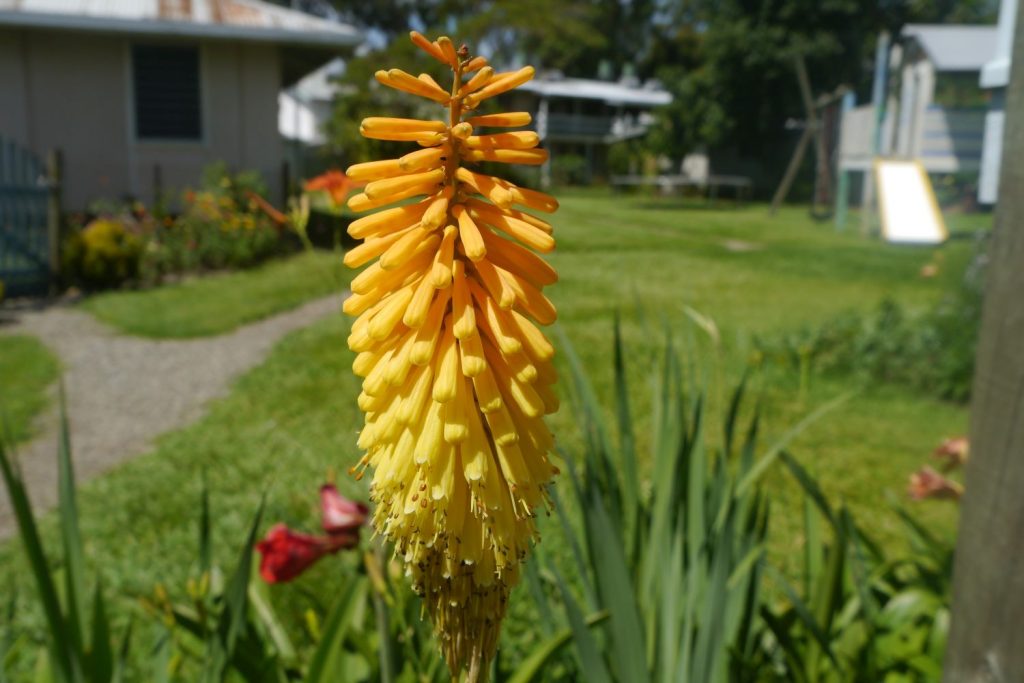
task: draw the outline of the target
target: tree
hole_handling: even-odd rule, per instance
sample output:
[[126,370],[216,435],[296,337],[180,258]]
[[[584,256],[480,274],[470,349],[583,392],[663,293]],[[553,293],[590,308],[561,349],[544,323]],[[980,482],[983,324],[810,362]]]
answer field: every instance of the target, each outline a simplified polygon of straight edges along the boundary
[[944,681],[1024,681],[1024,544],[1024,395],[1024,267],[1024,167],[1019,163],[1024,153],[1024,12],[1018,10],[1010,84],[1007,92],[999,203],[997,207],[972,397],[970,453],[955,560],[952,621]]

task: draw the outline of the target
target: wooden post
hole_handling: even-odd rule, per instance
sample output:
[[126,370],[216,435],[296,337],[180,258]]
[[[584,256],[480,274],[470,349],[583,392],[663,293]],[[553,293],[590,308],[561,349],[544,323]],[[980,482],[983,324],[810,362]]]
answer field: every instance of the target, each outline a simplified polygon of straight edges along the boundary
[[[872,141],[872,147],[873,157],[877,157],[882,151],[882,137],[886,113],[885,109],[887,94],[887,79],[890,56],[889,52],[890,38],[888,32],[884,31],[880,33],[876,47],[875,66],[872,94],[872,102],[875,114]],[[861,210],[861,234],[865,236],[869,233],[874,205],[874,173],[870,168],[864,172],[862,189]]]
[[849,201],[849,185],[850,171],[842,167],[842,123],[854,108],[856,103],[855,93],[851,90],[847,90],[843,95],[839,123],[840,136],[837,169],[838,177],[835,201],[835,223],[837,231],[843,231],[846,225]]
[[1024,682],[1024,266],[1024,166],[1019,161],[1024,158],[1024,11],[1019,11],[1016,22],[1011,73],[1007,96],[999,198],[997,206],[973,389],[970,441],[971,447],[955,558],[952,620],[943,681],[947,683]]
[[291,168],[288,160],[283,160],[281,164],[280,173],[280,177],[281,205],[287,207],[289,198],[291,197],[293,185],[291,175]]
[[58,149],[54,149],[48,154],[46,171],[49,190],[47,209],[48,253],[50,273],[50,295],[56,294],[59,287],[61,263],[61,231],[62,203],[61,199],[63,163],[62,152]]

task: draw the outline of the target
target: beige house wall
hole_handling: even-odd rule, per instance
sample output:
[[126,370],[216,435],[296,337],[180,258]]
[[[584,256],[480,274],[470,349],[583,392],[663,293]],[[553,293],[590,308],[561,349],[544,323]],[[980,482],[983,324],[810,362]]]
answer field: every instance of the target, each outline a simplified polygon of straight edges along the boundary
[[[82,209],[94,200],[136,197],[152,206],[158,190],[174,204],[184,188],[198,184],[203,167],[222,160],[235,170],[254,169],[262,173],[276,201],[284,152],[277,128],[277,99],[281,81],[279,50],[273,45],[209,41],[200,45],[200,79],[203,135],[200,141],[146,141],[135,138],[131,66],[131,37],[23,30],[0,30],[0,136],[14,139],[42,156],[52,149],[62,150],[64,161],[64,203],[68,209]],[[153,43],[148,37],[136,42]]]

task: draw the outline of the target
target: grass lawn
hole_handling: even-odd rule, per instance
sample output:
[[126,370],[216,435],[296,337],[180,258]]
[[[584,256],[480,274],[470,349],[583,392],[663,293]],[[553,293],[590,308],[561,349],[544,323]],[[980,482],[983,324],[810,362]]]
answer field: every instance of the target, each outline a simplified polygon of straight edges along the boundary
[[[645,373],[663,346],[663,326],[673,331],[676,346],[705,370],[695,381],[709,385],[714,435],[727,389],[743,373],[752,335],[780,332],[825,319],[845,309],[874,307],[882,296],[892,296],[912,307],[926,307],[960,276],[972,250],[967,239],[937,249],[892,247],[812,222],[804,210],[788,209],[770,220],[763,206],[713,211],[640,198],[588,195],[568,196],[554,219],[560,248],[552,258],[562,277],[551,293],[561,313],[560,323],[587,367],[599,395],[611,402],[611,331],[614,312],[621,312],[641,448],[649,387]],[[338,316],[286,337],[264,364],[250,372],[196,424],[162,438],[154,451],[84,486],[80,502],[86,549],[108,586],[119,586],[130,594],[146,594],[160,581],[178,596],[195,553],[197,505],[201,472],[206,471],[211,488],[216,554],[228,563],[263,492],[267,493],[266,519],[313,530],[317,486],[328,471],[336,471],[343,492],[365,496],[365,482],[356,483],[343,473],[357,458],[355,438],[361,422],[355,400],[359,385],[349,369],[353,355],[344,347],[350,321]],[[895,520],[884,504],[888,495],[902,497],[907,477],[940,439],[966,429],[966,410],[891,386],[856,387],[841,379],[814,377],[803,396],[791,371],[769,366],[755,379],[753,391],[765,420],[763,444],[821,404],[854,387],[862,392],[800,437],[790,450],[817,475],[830,498],[847,500],[864,526],[894,543]],[[296,259],[250,274],[201,281],[168,290],[167,313],[155,314],[140,302],[159,298],[159,291],[90,300],[89,309],[129,331],[153,335],[225,329],[253,316],[234,312],[260,293],[273,292],[307,263]],[[795,487],[776,470],[767,481],[774,501],[771,560],[785,567],[800,544],[800,501]],[[278,607],[300,623],[305,606],[337,589],[337,564],[324,562],[308,581],[278,589]],[[27,583],[16,544],[0,545],[0,582]],[[946,533],[953,532],[955,507],[932,504],[918,507],[923,517]],[[569,409],[565,408],[553,418],[553,427],[570,452],[577,437]],[[721,341],[716,345],[686,317],[684,305],[714,319]],[[524,617],[507,624],[511,638],[536,638]],[[921,279],[918,271],[938,256],[941,267],[937,278]],[[235,316],[229,325],[212,312]],[[543,526],[555,534],[554,523],[541,517]],[[527,609],[525,595],[514,613]],[[27,613],[24,624],[41,622]]]
[[26,439],[32,435],[32,420],[46,405],[49,399],[48,389],[58,376],[59,364],[57,358],[36,338],[24,335],[0,336],[0,437],[15,443]]
[[127,334],[155,338],[185,338],[215,335],[231,331],[239,326],[295,307],[311,299],[339,290],[347,280],[340,257],[330,251],[303,252],[303,253],[268,263],[254,269],[190,279],[178,284],[140,291],[123,291],[100,294],[86,299],[81,306],[99,319]]

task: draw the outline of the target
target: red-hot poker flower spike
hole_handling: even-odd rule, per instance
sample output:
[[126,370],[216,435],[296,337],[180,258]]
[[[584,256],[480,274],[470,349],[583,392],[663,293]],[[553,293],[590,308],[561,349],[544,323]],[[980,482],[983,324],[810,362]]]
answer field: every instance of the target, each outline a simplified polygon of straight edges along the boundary
[[352,368],[363,380],[358,402],[366,417],[357,445],[366,453],[354,470],[372,469],[375,530],[394,544],[434,626],[452,676],[471,683],[485,680],[510,595],[537,534],[534,515],[547,501],[547,486],[557,471],[551,459],[555,443],[543,417],[558,410],[554,348],[540,328],[555,321],[556,309],[541,289],[557,281],[557,273],[540,257],[556,248],[551,224],[530,212],[552,213],[559,206],[555,198],[492,175],[479,162],[542,164],[548,158],[535,131],[491,131],[526,126],[531,120],[527,112],[489,113],[475,111],[479,105],[528,81],[534,73],[532,66],[501,74],[444,36],[433,42],[414,32],[411,40],[433,58],[452,67],[452,82],[447,91],[424,73],[417,77],[398,68],[374,73],[380,84],[436,102],[444,119],[373,117],[362,120],[360,131],[367,138],[408,143],[410,151],[398,158],[356,164],[347,170],[348,177],[368,182],[364,190],[347,201],[351,211],[372,212],[350,223],[349,235],[364,242],[345,255],[346,265],[365,268],[353,281],[342,310],[356,317],[347,344],[357,355]]

